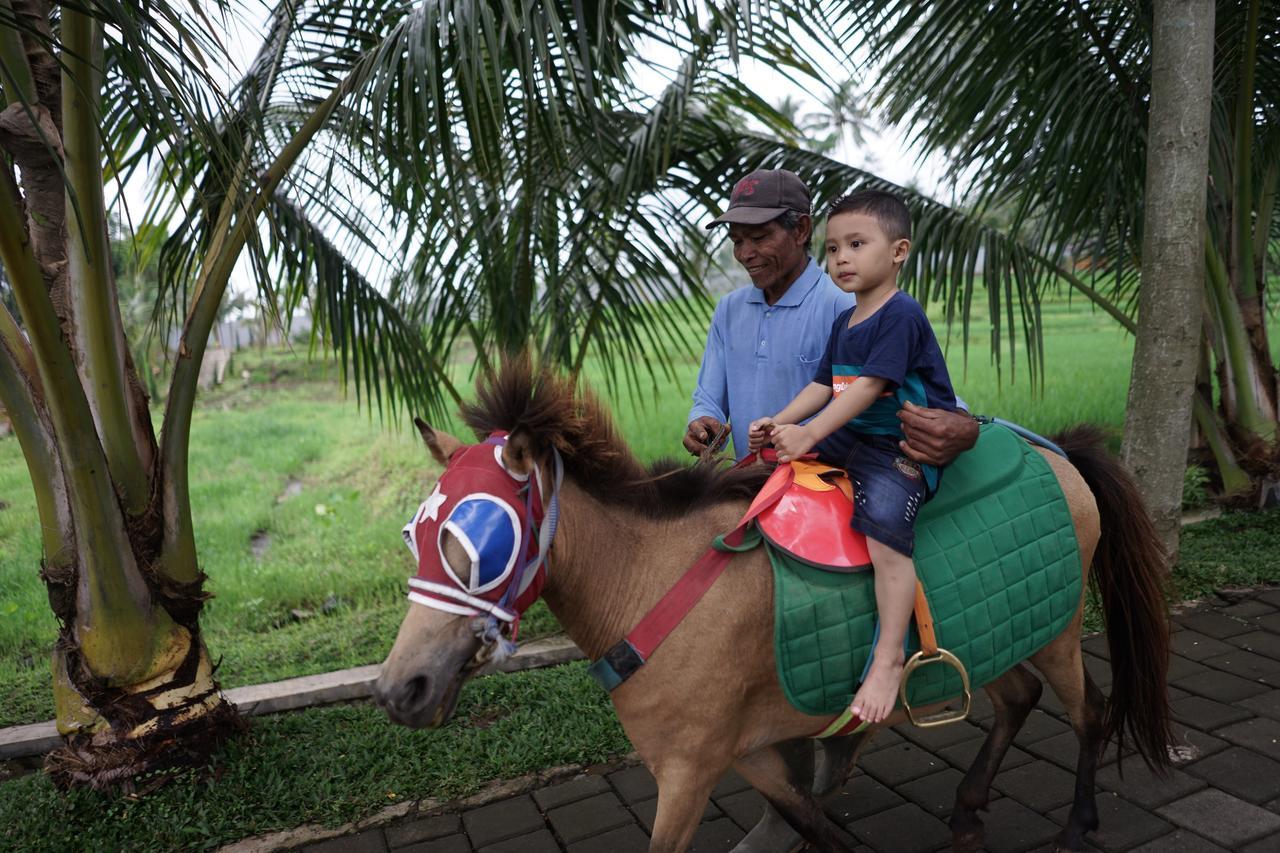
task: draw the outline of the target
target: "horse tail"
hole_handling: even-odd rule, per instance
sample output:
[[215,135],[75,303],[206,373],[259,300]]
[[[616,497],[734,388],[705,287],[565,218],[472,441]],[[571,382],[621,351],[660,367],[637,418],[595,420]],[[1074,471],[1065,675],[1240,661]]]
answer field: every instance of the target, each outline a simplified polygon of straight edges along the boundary
[[1161,771],[1169,767],[1168,745],[1172,740],[1167,684],[1170,638],[1165,591],[1166,554],[1132,475],[1105,449],[1103,432],[1095,426],[1081,425],[1065,431],[1054,439],[1080,473],[1096,499],[1100,518],[1100,536],[1093,560],[1093,575],[1102,609],[1111,661],[1113,682],[1103,719],[1105,741],[1116,740],[1121,753],[1127,733],[1148,766]]

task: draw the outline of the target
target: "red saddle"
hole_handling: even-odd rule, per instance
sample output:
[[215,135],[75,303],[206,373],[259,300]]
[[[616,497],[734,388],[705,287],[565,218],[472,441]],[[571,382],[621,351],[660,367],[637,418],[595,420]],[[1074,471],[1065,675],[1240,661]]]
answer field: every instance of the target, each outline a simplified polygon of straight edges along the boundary
[[770,544],[798,560],[813,566],[839,572],[857,572],[871,569],[871,562],[864,535],[852,530],[849,523],[854,511],[853,490],[845,472],[812,459],[802,459],[779,464],[753,501],[752,508],[773,501],[756,519],[757,528]]

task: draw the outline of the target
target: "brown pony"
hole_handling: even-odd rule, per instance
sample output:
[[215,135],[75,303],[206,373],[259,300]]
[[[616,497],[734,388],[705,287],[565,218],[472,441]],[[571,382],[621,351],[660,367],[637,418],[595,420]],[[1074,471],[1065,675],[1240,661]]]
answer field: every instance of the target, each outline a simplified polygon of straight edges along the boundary
[[[767,474],[762,465],[739,471],[704,463],[685,468],[669,462],[646,469],[631,455],[601,404],[563,379],[520,362],[479,387],[477,402],[464,408],[465,421],[480,437],[498,429],[511,433],[501,455],[508,469],[525,473],[550,466],[554,447],[564,460],[560,518],[543,595],[568,635],[589,656],[595,659],[626,634],[702,553],[716,534],[732,529]],[[804,839],[821,849],[849,850],[847,836],[825,816],[817,798],[847,782],[864,735],[828,743],[816,786],[812,779],[812,750],[805,739],[830,721],[794,711],[785,698],[774,668],[772,571],[762,548],[736,557],[723,576],[642,667],[612,693],[617,714],[636,751],[657,780],[659,795],[650,851],[683,851],[691,841],[713,786],[730,767],[747,779]],[[1058,846],[1077,851],[1098,823],[1093,777],[1105,743],[1130,735],[1145,761],[1160,769],[1168,764],[1169,720],[1165,681],[1169,638],[1162,591],[1163,554],[1130,476],[1101,448],[1099,431],[1080,427],[1056,439],[1072,461],[1045,452],[1065,494],[1076,531],[1086,583],[1091,567],[1107,625],[1114,679],[1112,696],[1104,698],[1083,667],[1080,644],[1084,600],[1069,627],[1027,661],[1043,674],[1067,711],[1080,743],[1074,803]],[[394,721],[411,726],[441,725],[452,715],[461,684],[493,653],[474,618],[411,605],[375,688],[375,698]],[[999,763],[1042,692],[1041,681],[1020,664],[985,686],[996,713],[989,735],[958,789],[950,824],[956,849],[980,849],[984,833],[976,810],[985,808]],[[417,422],[432,455],[443,465],[462,442]],[[737,849],[777,851],[780,837],[765,821]],[[444,551],[461,557],[461,545],[446,535]],[[881,725],[903,723],[901,710]]]

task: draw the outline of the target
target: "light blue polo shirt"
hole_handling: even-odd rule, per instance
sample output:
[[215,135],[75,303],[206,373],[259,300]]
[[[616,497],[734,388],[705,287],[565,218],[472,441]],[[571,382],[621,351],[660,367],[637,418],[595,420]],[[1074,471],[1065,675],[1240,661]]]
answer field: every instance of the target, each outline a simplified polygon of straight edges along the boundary
[[805,269],[774,306],[767,305],[763,291],[751,285],[734,290],[721,299],[714,312],[688,421],[709,415],[724,423],[732,412],[732,438],[737,459],[747,455],[747,433],[751,420],[781,411],[813,378],[822,359],[835,318],[855,303],[853,294],[842,292],[812,258]]

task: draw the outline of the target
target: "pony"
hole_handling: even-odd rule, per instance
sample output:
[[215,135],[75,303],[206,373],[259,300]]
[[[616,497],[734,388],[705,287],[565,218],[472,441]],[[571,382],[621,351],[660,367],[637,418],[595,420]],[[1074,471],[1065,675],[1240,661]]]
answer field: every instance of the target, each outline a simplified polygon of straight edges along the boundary
[[[493,467],[536,484],[543,504],[556,499],[559,518],[541,594],[569,637],[594,660],[628,632],[706,549],[714,536],[733,527],[770,472],[763,464],[736,469],[712,462],[640,464],[626,446],[602,403],[567,379],[523,360],[504,364],[495,376],[479,381],[476,401],[463,407],[464,421],[480,438],[504,432],[492,455]],[[659,793],[650,851],[676,853],[689,845],[714,784],[733,767],[805,841],[822,850],[849,850],[848,836],[824,814],[819,798],[847,782],[861,747],[876,729],[904,722],[900,709],[875,728],[827,743],[816,780],[808,737],[828,722],[791,708],[775,672],[772,573],[763,547],[738,556],[641,669],[611,693],[617,715],[636,752],[655,777]],[[1079,744],[1074,800],[1058,848],[1082,850],[1085,834],[1098,826],[1094,775],[1104,746],[1129,736],[1150,767],[1167,768],[1170,721],[1166,685],[1169,633],[1163,588],[1164,554],[1132,478],[1106,450],[1098,429],[1080,426],[1054,438],[1071,461],[1043,450],[1067,500],[1079,547],[1084,581],[1080,606],[1066,629],[1029,658],[985,686],[995,712],[990,732],[958,788],[950,825],[956,850],[980,850],[990,785],[1008,748],[1042,693],[1042,683],[1025,665],[1038,669],[1066,709]],[[481,616],[411,604],[373,690],[375,700],[394,722],[414,727],[440,726],[450,719],[463,683],[493,657],[503,640]],[[1105,698],[1083,666],[1080,642],[1087,580],[1093,577],[1106,625],[1115,682]],[[446,468],[464,442],[416,420],[431,456]],[[737,849],[778,851],[788,828],[766,817]],[[471,547],[443,528],[437,545],[450,566],[467,566]],[[561,465],[564,481],[554,496],[552,484]]]

